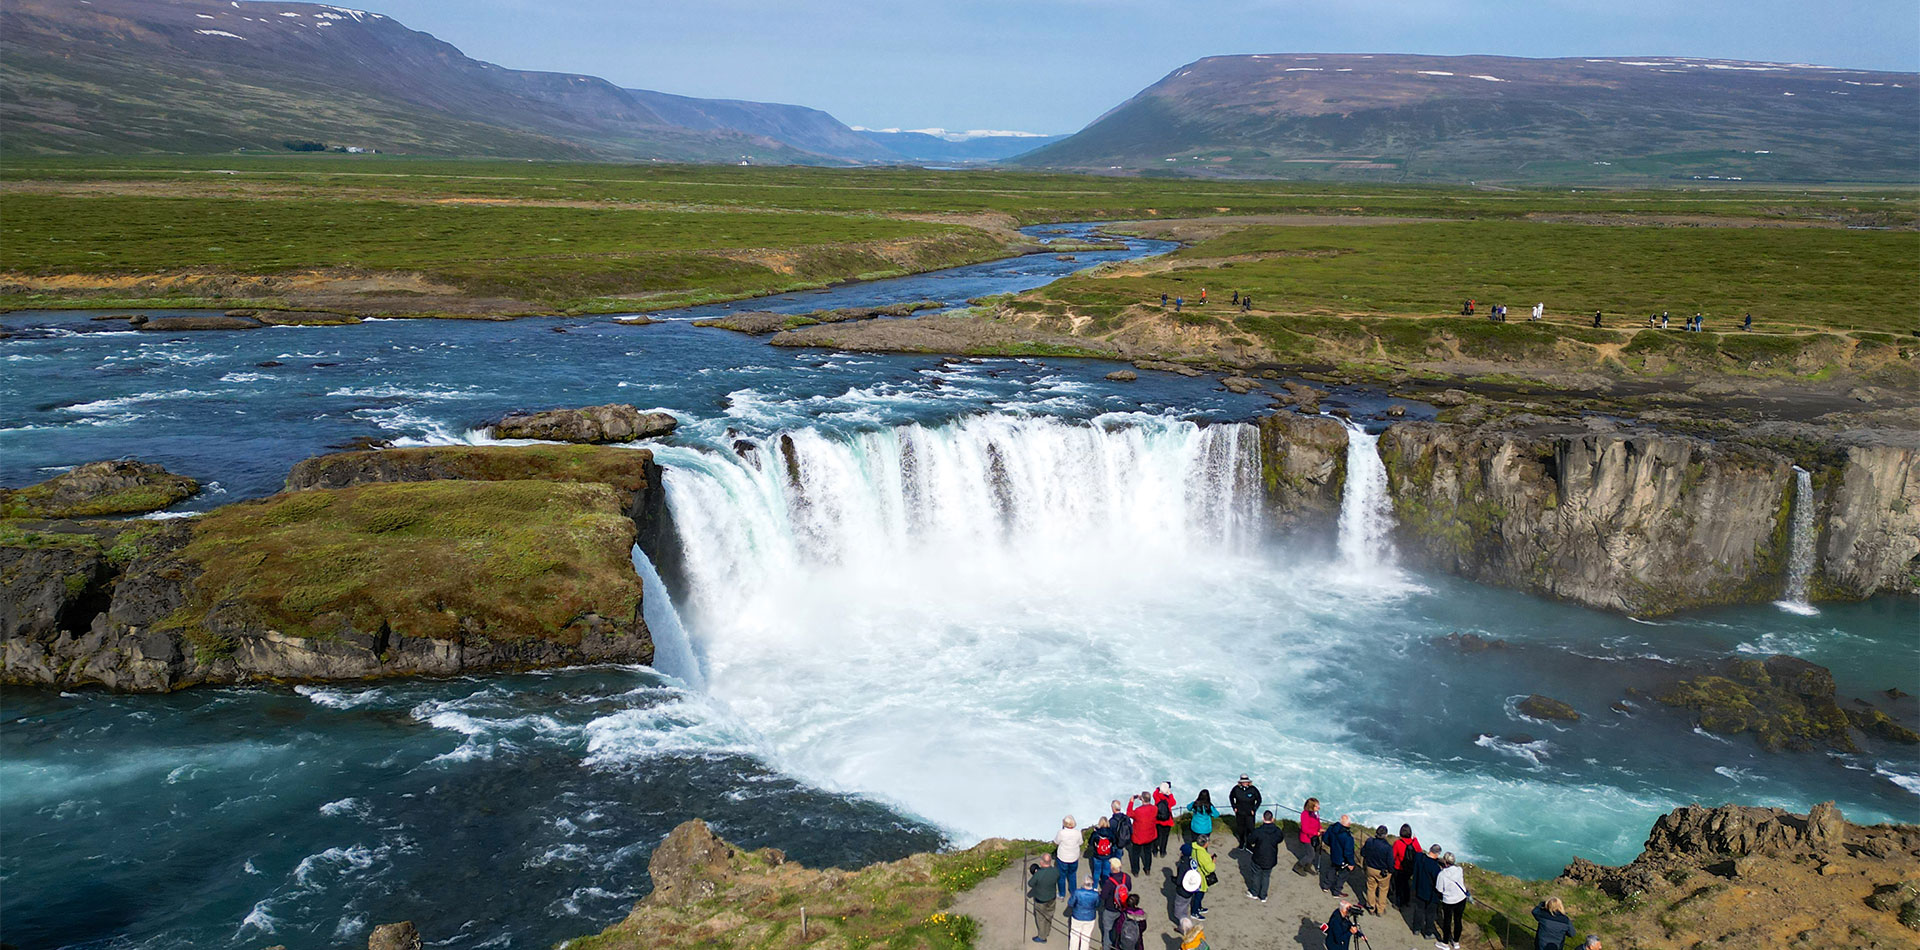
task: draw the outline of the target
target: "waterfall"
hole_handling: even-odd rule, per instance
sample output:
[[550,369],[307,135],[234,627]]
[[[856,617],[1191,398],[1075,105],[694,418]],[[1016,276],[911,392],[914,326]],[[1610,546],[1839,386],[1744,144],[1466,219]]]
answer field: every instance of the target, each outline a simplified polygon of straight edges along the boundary
[[634,567],[642,582],[643,592],[642,613],[654,644],[655,653],[653,665],[655,669],[676,677],[695,690],[704,689],[704,679],[699,660],[668,591],[652,561],[636,543],[632,552]]
[[1796,484],[1793,504],[1787,579],[1782,599],[1775,603],[1781,609],[1792,613],[1811,616],[1820,612],[1808,602],[1808,585],[1814,567],[1816,534],[1810,471],[1794,465]]
[[1341,562],[1352,570],[1369,571],[1392,566],[1394,559],[1390,534],[1393,527],[1393,514],[1385,467],[1378,450],[1378,437],[1353,422],[1342,420],[1348,431],[1347,465],[1338,523],[1338,548]]
[[1086,423],[992,414],[930,427],[915,424],[863,431],[804,429],[734,443],[731,449],[663,446],[658,453],[682,551],[692,621],[738,610],[743,594],[821,567],[834,567],[843,577],[885,578],[909,565],[934,573],[1012,564],[1029,575],[1119,550],[1151,563],[1193,552],[1250,550],[1260,531],[1260,477],[1257,429],[1247,424],[1207,425],[1143,414],[1110,414]]

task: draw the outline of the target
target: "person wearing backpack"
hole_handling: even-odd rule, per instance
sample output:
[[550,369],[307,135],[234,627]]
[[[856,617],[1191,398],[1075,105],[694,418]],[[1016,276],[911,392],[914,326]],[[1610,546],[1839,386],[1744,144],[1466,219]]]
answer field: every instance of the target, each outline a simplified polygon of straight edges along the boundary
[[1421,844],[1408,824],[1403,824],[1397,837],[1393,843],[1394,871],[1389,889],[1389,901],[1397,907],[1406,907],[1411,896],[1412,855],[1422,851]]
[[1211,801],[1209,789],[1202,789],[1193,803],[1188,806],[1189,832],[1196,837],[1205,837],[1212,833],[1215,819],[1220,815]]
[[1132,824],[1129,812],[1132,801],[1128,800],[1125,804],[1115,799],[1111,804],[1111,812],[1108,817],[1108,826],[1112,831],[1116,848],[1113,856],[1124,860],[1126,856],[1123,852],[1130,842]]
[[1151,874],[1155,843],[1160,835],[1158,823],[1159,809],[1153,802],[1151,793],[1143,791],[1137,797],[1136,804],[1128,818],[1131,830],[1129,853],[1131,868],[1134,874]]
[[1092,887],[1098,889],[1110,872],[1110,863],[1116,856],[1119,850],[1118,840],[1113,835],[1110,819],[1102,817],[1089,835],[1086,848],[1090,864],[1089,882]]
[[1069,920],[1069,950],[1094,950],[1097,940],[1095,934],[1100,898],[1099,892],[1089,887],[1075,888],[1068,898],[1067,913]]
[[1109,871],[1099,888],[1100,902],[1098,921],[1103,945],[1110,950],[1114,945],[1115,924],[1126,908],[1126,901],[1132,892],[1133,878],[1123,868],[1120,858],[1111,858]]
[[1180,857],[1175,865],[1174,874],[1176,888],[1173,921],[1183,922],[1195,917],[1194,901],[1204,886],[1204,877],[1195,865],[1191,855],[1191,844],[1182,844]]
[[1147,915],[1140,905],[1140,896],[1136,894],[1128,894],[1126,900],[1124,910],[1113,926],[1113,947],[1117,950],[1144,950],[1144,937],[1147,924]]
[[1167,854],[1168,843],[1175,823],[1174,811],[1177,806],[1177,800],[1173,794],[1172,785],[1169,781],[1161,783],[1153,792],[1153,800],[1156,812],[1156,830],[1155,855],[1164,859]]
[[1248,890],[1248,897],[1264,903],[1268,901],[1271,875],[1279,860],[1279,854],[1284,841],[1284,834],[1275,822],[1273,811],[1267,810],[1263,814],[1264,822],[1252,832],[1249,839],[1252,874]]
[[1036,943],[1046,943],[1051,932],[1056,908],[1059,874],[1050,854],[1041,854],[1036,864],[1030,865],[1027,887],[1036,934],[1031,940]]

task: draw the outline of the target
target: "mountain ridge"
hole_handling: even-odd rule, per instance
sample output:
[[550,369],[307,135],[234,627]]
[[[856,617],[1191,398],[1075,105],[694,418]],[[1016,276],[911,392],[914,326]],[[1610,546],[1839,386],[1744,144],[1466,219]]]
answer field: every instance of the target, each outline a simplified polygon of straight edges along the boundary
[[1402,180],[1581,181],[1676,179],[1920,182],[1920,74],[1701,58],[1440,56],[1413,54],[1274,53],[1206,57],[1178,68],[1067,138],[1014,159],[1014,164],[1092,170],[1219,175]]

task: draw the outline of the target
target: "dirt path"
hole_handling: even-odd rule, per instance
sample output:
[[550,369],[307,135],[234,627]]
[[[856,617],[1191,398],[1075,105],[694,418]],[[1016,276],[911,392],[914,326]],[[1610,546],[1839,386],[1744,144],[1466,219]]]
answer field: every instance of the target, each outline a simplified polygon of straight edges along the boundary
[[[1317,879],[1288,872],[1292,860],[1284,859],[1272,876],[1268,903],[1260,903],[1247,897],[1248,855],[1238,851],[1217,856],[1219,882],[1211,888],[1205,903],[1208,918],[1203,922],[1209,944],[1217,950],[1322,950],[1325,942],[1319,928],[1336,909],[1338,901],[1317,888]],[[976,946],[983,950],[1012,950],[1036,946],[1031,941],[1034,932],[1023,893],[1026,863],[1022,863],[957,898],[953,911],[972,917],[981,924]],[[1147,950],[1178,950],[1179,940],[1169,920],[1174,893],[1170,861],[1156,860],[1151,878],[1154,885],[1142,894],[1148,913]],[[1414,935],[1398,913],[1390,910],[1384,917],[1363,916],[1360,923],[1374,950],[1426,950],[1433,942]],[[1066,945],[1065,918],[1056,922],[1048,948]],[[1231,834],[1213,838],[1214,850],[1232,847]],[[1469,927],[1462,947],[1475,946],[1473,928]],[[1351,897],[1356,892],[1350,885],[1346,892]]]

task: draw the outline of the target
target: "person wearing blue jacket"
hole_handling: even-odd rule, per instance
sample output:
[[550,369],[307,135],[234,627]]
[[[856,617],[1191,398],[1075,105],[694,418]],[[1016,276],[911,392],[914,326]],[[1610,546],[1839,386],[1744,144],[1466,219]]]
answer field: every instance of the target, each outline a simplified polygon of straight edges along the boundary
[[1321,887],[1337,898],[1342,897],[1345,883],[1355,866],[1355,844],[1351,829],[1351,815],[1342,815],[1338,822],[1327,827],[1321,834],[1329,852],[1322,868]]
[[1338,908],[1321,929],[1326,936],[1326,950],[1350,950],[1353,938],[1364,936],[1358,924],[1353,918],[1353,905],[1348,901],[1343,899]]
[[1196,837],[1210,835],[1213,829],[1213,825],[1219,814],[1211,801],[1209,790],[1203,789],[1188,807],[1190,833]]
[[1093,950],[1101,944],[1095,936],[1100,899],[1099,892],[1091,888],[1081,887],[1073,890],[1068,899],[1067,914],[1070,920],[1068,950]]
[[1437,879],[1442,868],[1439,858],[1442,853],[1441,845],[1434,844],[1424,853],[1414,852],[1407,855],[1412,865],[1411,886],[1413,916],[1409,925],[1427,939],[1435,939],[1437,932],[1437,915],[1440,896]]

